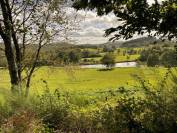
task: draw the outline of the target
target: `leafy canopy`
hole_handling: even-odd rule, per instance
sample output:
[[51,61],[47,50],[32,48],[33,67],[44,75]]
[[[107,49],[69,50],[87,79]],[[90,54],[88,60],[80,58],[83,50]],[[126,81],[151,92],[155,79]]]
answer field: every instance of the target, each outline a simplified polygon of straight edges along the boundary
[[169,39],[176,38],[177,34],[177,0],[172,0],[162,1],[154,0],[154,2],[150,4],[147,0],[73,0],[74,2],[73,7],[78,10],[84,9],[88,10],[92,10],[96,11],[99,16],[105,15],[109,13],[114,13],[117,18],[118,18],[119,24],[117,27],[113,27],[109,29],[107,29],[105,35],[107,36],[113,33],[114,33],[114,37],[113,37],[109,40],[115,40],[121,38],[128,39],[132,37],[136,34],[137,34],[141,35],[146,33],[147,34],[151,36],[159,36],[162,38]]

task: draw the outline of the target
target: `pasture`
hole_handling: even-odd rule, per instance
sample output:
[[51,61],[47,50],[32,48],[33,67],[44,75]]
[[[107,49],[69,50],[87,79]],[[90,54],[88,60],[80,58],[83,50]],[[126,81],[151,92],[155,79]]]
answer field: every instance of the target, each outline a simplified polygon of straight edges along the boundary
[[[133,68],[116,68],[110,71],[101,70],[97,69],[82,69],[78,67],[75,67],[69,66],[64,68],[56,67],[43,67],[36,71],[36,72],[33,77],[31,88],[31,92],[39,93],[45,88],[47,83],[48,88],[53,89],[51,90],[59,89],[63,91],[74,92],[74,93],[81,92],[94,92],[107,89],[113,89],[122,86],[131,86],[138,85],[138,82],[134,75],[140,76],[141,78],[146,80],[153,84],[154,84],[161,80],[161,79],[164,75],[167,69],[163,68],[149,68],[145,67]],[[0,88],[8,89],[10,88],[8,72],[7,70],[1,69],[0,72]]]
[[[140,56],[140,51],[144,50],[141,48],[117,48],[113,51],[115,52],[110,52],[113,54],[115,58],[115,62],[117,63],[121,62],[134,61],[138,60],[138,59]],[[100,54],[100,57],[96,57],[82,58],[81,60],[81,64],[85,64],[85,59],[87,62],[87,64],[96,64],[100,63],[100,61],[102,58],[107,52],[103,52],[103,50],[101,49],[94,49],[88,48],[90,49],[85,48],[84,50],[88,50],[86,51],[97,53],[99,56]],[[130,51],[133,50],[135,53],[132,54],[128,53]]]
[[[31,86],[30,91],[31,96],[40,95],[48,89],[53,92],[57,89],[64,97],[68,97],[69,102],[73,105],[79,107],[83,111],[89,111],[93,110],[98,109],[106,104],[114,105],[121,95],[120,93],[117,93],[117,91],[120,87],[124,87],[129,90],[138,89],[140,85],[139,81],[137,80],[137,76],[145,80],[150,84],[156,86],[162,79],[167,71],[167,69],[163,68],[138,67],[134,68],[116,68],[112,70],[107,71],[100,69],[82,69],[78,67],[67,66],[63,68],[57,67],[43,67],[36,71],[33,77]],[[0,70],[1,77],[0,78],[0,91],[9,92],[10,88],[9,79],[7,70]],[[142,96],[142,93],[136,93],[137,96]],[[0,96],[0,99],[3,100],[3,96]]]

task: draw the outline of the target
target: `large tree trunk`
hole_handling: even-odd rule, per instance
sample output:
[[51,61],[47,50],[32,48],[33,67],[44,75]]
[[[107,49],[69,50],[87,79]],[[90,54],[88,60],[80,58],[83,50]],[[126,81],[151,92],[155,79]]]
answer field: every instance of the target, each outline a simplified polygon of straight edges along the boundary
[[9,74],[10,74],[11,85],[12,91],[16,91],[17,88],[18,90],[19,85],[18,87],[19,82],[18,78],[17,67],[15,61],[13,49],[11,43],[11,39],[7,37],[5,39],[4,37],[5,52],[6,57],[8,65]]
[[12,28],[13,30],[12,26],[13,28],[11,21],[12,23],[11,13],[9,7],[9,1],[7,0],[1,0],[0,3],[1,8],[2,12],[3,20],[4,25],[3,26],[0,22],[0,34],[4,42],[5,48],[5,53],[8,65],[8,68],[11,82],[12,90],[12,91],[16,91],[14,90],[19,89],[19,79],[17,66],[14,53],[13,51],[12,40]]
[[17,67],[18,71],[17,70],[18,74],[18,78],[20,83],[21,83],[21,79],[22,81],[21,76],[21,53],[20,48],[16,34],[15,30],[14,29],[14,25],[12,17],[12,13],[8,0],[7,0],[6,4],[8,15],[9,20],[11,24],[11,34],[13,42],[15,48],[16,62]]

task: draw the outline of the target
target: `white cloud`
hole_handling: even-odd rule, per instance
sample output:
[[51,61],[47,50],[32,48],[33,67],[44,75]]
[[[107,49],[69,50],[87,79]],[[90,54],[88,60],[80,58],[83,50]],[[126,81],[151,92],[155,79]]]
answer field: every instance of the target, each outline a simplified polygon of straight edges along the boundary
[[77,16],[77,19],[80,20],[79,25],[79,30],[70,32],[69,34],[71,39],[80,44],[87,43],[92,44],[104,43],[108,41],[110,39],[104,37],[105,30],[111,27],[114,27],[118,25],[117,19],[114,14],[110,14],[101,17],[97,16],[96,12],[92,11],[87,11],[81,10],[77,12],[72,8],[68,8],[67,10],[67,14],[72,18],[73,16]]
[[[104,37],[104,31],[109,28],[118,26],[121,23],[117,21],[117,17],[112,13],[111,13],[107,15],[101,16],[103,17],[97,16],[96,12],[92,11],[86,11],[82,10],[76,11],[72,8],[68,8],[67,6],[67,14],[72,18],[76,16],[77,16],[77,19],[81,20],[79,23],[80,30],[73,32],[73,31],[69,33],[71,39],[80,44],[87,43],[94,43],[92,44],[104,43],[108,41],[110,39]],[[155,2],[155,0],[148,0],[148,4],[149,2],[151,4]],[[158,0],[160,2],[165,0]],[[134,37],[137,38],[137,36]]]

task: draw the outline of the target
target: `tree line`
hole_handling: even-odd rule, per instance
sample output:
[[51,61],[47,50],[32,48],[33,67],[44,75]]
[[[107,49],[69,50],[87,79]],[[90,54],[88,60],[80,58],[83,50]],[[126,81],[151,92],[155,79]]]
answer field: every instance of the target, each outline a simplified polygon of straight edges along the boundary
[[155,66],[159,66],[172,67],[176,67],[177,65],[177,59],[175,58],[176,54],[176,52],[174,48],[172,47],[166,47],[158,46],[154,46],[143,50],[140,55],[139,61],[146,63],[148,67],[149,66],[153,67]]

